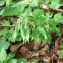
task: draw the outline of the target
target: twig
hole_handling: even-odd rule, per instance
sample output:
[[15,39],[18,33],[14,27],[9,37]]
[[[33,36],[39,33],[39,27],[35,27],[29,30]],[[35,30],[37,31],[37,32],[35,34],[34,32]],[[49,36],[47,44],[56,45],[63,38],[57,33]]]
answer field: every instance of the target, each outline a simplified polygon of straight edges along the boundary
[[39,7],[45,10],[50,10],[59,12],[63,13],[63,10],[62,9],[54,8],[48,8],[46,4],[43,4]]
[[53,8],[49,8],[52,10],[53,10],[63,13],[63,10],[61,9]]
[[15,27],[15,25],[0,25],[0,27]]

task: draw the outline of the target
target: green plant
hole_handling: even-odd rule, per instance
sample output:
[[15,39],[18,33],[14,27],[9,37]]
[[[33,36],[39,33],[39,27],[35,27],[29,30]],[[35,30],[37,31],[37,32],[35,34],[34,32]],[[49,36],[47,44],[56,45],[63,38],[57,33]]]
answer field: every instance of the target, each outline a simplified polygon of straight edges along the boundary
[[[63,23],[62,17],[63,19],[63,17],[61,12],[59,12],[55,14],[52,14],[54,13],[49,11],[50,8],[55,9],[55,8],[58,9],[61,5],[62,7],[62,4],[60,0],[43,0],[45,1],[37,0],[25,0],[19,1],[7,0],[3,1],[5,0],[0,0],[1,3],[0,4],[2,3],[2,5],[0,5],[1,6],[0,15],[4,17],[7,16],[11,16],[9,17],[13,16],[17,16],[19,18],[11,25],[10,26],[10,21],[5,21],[3,24],[4,27],[5,25],[5,28],[0,30],[0,34],[1,38],[0,44],[5,44],[1,47],[0,52],[0,56],[3,52],[4,56],[5,57],[0,59],[1,63],[5,61],[7,57],[7,55],[5,51],[10,46],[10,42],[14,42],[23,40],[23,43],[29,42],[30,37],[31,39],[39,42],[42,41],[45,45],[46,43],[46,39],[49,45],[51,41],[51,33],[54,32],[59,36],[61,36],[60,33],[60,29],[56,26],[60,23]],[[41,6],[42,4],[46,5],[46,6],[48,9],[48,11],[45,11]],[[17,60],[15,59],[11,59],[13,60],[8,60],[11,61],[8,63],[11,63],[13,61],[15,62],[13,63],[17,63]],[[2,6],[5,4],[6,2],[6,6]],[[6,27],[11,27],[9,28]],[[4,45],[6,44],[7,46]],[[15,27],[12,27],[13,26]]]

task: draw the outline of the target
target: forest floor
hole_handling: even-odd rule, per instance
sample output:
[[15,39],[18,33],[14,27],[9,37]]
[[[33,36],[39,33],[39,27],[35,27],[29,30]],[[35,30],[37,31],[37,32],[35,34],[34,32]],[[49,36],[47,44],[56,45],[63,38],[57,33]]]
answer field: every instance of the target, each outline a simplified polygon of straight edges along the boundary
[[59,47],[62,42],[62,38],[57,36],[55,33],[52,33],[52,37],[51,35],[52,39],[51,44],[50,45],[46,43],[45,45],[43,42],[37,43],[39,42],[30,41],[30,42],[23,45],[21,42],[19,42],[15,44],[11,44],[10,49],[12,52],[16,50],[16,57],[19,58],[27,58],[27,60],[31,62],[34,61],[38,61],[40,63],[63,63],[63,54],[61,54],[61,53],[63,49]]

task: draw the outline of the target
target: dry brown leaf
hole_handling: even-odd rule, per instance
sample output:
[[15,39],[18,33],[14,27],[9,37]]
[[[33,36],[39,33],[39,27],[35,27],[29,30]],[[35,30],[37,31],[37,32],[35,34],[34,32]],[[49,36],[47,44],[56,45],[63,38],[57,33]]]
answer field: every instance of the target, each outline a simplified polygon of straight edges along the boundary
[[24,56],[26,52],[32,50],[33,48],[33,43],[31,43],[23,45],[20,49],[20,51]]
[[46,54],[45,51],[43,51],[42,49],[38,51],[39,53],[39,55],[45,55]]
[[34,42],[34,45],[33,50],[38,50],[40,47],[40,43],[36,42]]
[[41,41],[40,46],[41,48],[45,46],[46,45],[42,42]]
[[62,40],[59,36],[58,38],[55,42],[55,51],[57,51],[57,49],[58,49],[60,44],[62,41]]
[[63,58],[63,54],[61,54],[62,50],[63,49],[58,49],[56,53],[59,57],[61,60]]
[[44,61],[48,63],[50,63],[50,57],[47,56],[43,58],[43,62]]
[[46,45],[38,51],[40,55],[46,55],[46,52],[44,51],[46,51],[50,48],[48,47],[50,46]]
[[39,57],[39,55],[38,51],[27,51],[25,54],[26,58],[38,57]]
[[18,47],[20,43],[16,44],[11,44],[10,49],[11,53],[12,52]]
[[18,58],[23,58],[23,56],[20,51],[21,50],[17,50],[16,53],[15,57],[16,56]]
[[32,63],[34,61],[39,61],[41,59],[38,57],[32,57],[34,58],[29,58],[28,61],[30,61]]
[[25,56],[25,54],[29,49],[23,46],[23,47],[20,48],[20,51],[23,56]]
[[49,48],[48,44],[47,46],[46,44],[42,50],[45,51],[47,51]]

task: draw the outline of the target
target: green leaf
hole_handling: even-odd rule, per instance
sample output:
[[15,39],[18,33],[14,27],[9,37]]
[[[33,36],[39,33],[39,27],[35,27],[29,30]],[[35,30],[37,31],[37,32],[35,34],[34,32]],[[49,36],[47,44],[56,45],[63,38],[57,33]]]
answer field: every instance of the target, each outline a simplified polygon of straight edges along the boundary
[[7,56],[7,60],[12,59],[14,56],[15,58],[15,53],[11,53],[13,54],[8,54]]
[[32,1],[29,5],[30,7],[34,7],[38,6],[38,0],[32,0]]
[[23,42],[26,38],[26,33],[25,29],[23,25],[21,25],[21,31],[20,29],[21,33],[21,36],[23,40]]
[[6,6],[7,6],[11,5],[12,1],[13,0],[5,0],[6,2]]
[[39,33],[37,29],[33,28],[32,29],[32,41],[33,39],[39,41]]
[[24,4],[28,5],[30,1],[31,0],[23,0],[22,3],[23,4]]
[[43,42],[45,43],[45,42],[47,38],[46,32],[44,28],[43,27],[39,27],[39,32]]
[[4,49],[8,49],[8,48],[10,45],[10,43],[5,41],[6,40],[2,39],[0,41],[0,51],[4,46]]
[[31,16],[32,16],[32,11],[30,10],[33,10],[29,7],[27,8],[26,8],[24,13],[23,14],[24,17]]
[[27,63],[27,60],[24,58],[16,60],[19,61],[16,63]]
[[61,17],[61,13],[58,13],[54,15],[54,19],[56,20],[60,20],[62,16]]
[[24,3],[23,5],[22,2],[20,2],[16,3],[16,4],[12,6],[6,7],[5,8],[1,10],[0,14],[3,16],[11,16],[18,15],[22,15],[23,11],[25,7]]
[[21,35],[19,32],[15,40],[16,41],[21,41],[22,40]]
[[39,30],[41,34],[46,38],[44,39],[47,39],[46,32],[43,27],[39,27]]
[[5,1],[1,0],[0,1],[0,6],[3,6],[5,3]]
[[62,55],[62,59],[63,57],[63,49],[60,54]]
[[43,12],[44,11],[40,10],[36,9],[37,10],[34,10],[33,14],[35,18],[38,18],[42,16]]
[[34,23],[35,22],[35,18],[31,17],[29,17],[29,20],[30,24]]
[[0,0],[0,2],[3,1],[5,0]]
[[13,35],[13,40],[15,40],[18,34],[18,29],[16,25],[15,30],[15,31]]
[[60,0],[52,0],[50,6],[50,8],[59,8],[61,5],[62,4],[58,2],[60,2]]
[[5,25],[10,25],[10,22],[9,21],[5,21],[4,24]]
[[52,23],[50,23],[50,25],[53,30],[53,32],[54,30],[59,37],[60,35],[60,33],[59,28],[55,27],[57,26]]
[[0,31],[0,36],[5,35],[8,33],[8,29],[6,28],[2,29]]
[[8,35],[10,36],[6,39],[9,39],[7,40],[13,42],[13,37],[14,39],[13,35],[15,31],[14,28],[9,29],[11,30],[7,30],[9,31]]
[[36,25],[42,27],[42,25],[48,24],[49,18],[45,17],[47,16],[42,15],[42,16],[36,19],[35,22]]
[[51,37],[51,33],[50,26],[48,24],[47,26],[43,26],[44,30],[45,30],[48,42],[50,45]]
[[43,43],[46,44],[46,42],[45,38],[41,33],[40,35],[40,41],[41,39]]
[[23,25],[25,26],[21,25],[21,36],[24,42],[25,41],[29,41],[30,33],[30,29],[28,24]]
[[19,41],[22,39],[20,33],[19,32],[20,28],[20,24],[18,28],[18,24],[15,28],[15,31],[14,28],[12,28],[9,30],[9,34],[10,34],[8,38],[8,41],[14,42]]
[[52,1],[50,0],[44,0],[44,3],[48,3]]
[[3,46],[0,52],[0,61],[5,61],[7,56],[6,52],[4,47]]
[[6,62],[9,63],[17,63],[17,59],[10,59]]
[[55,20],[56,24],[61,23],[63,23],[63,19],[62,21],[63,15],[62,17],[61,13],[58,13],[54,15],[53,22],[54,22]]
[[61,1],[59,0],[51,0],[51,2],[55,2],[59,3]]
[[46,17],[50,18],[49,19],[54,15],[52,13],[48,11],[46,14]]
[[5,7],[5,8],[1,10],[1,15],[4,16],[9,16],[16,15],[18,11],[17,9],[19,8],[13,7]]
[[60,48],[63,48],[63,43],[61,43],[60,46]]
[[26,40],[29,41],[30,33],[30,29],[28,24],[25,25],[26,35]]

